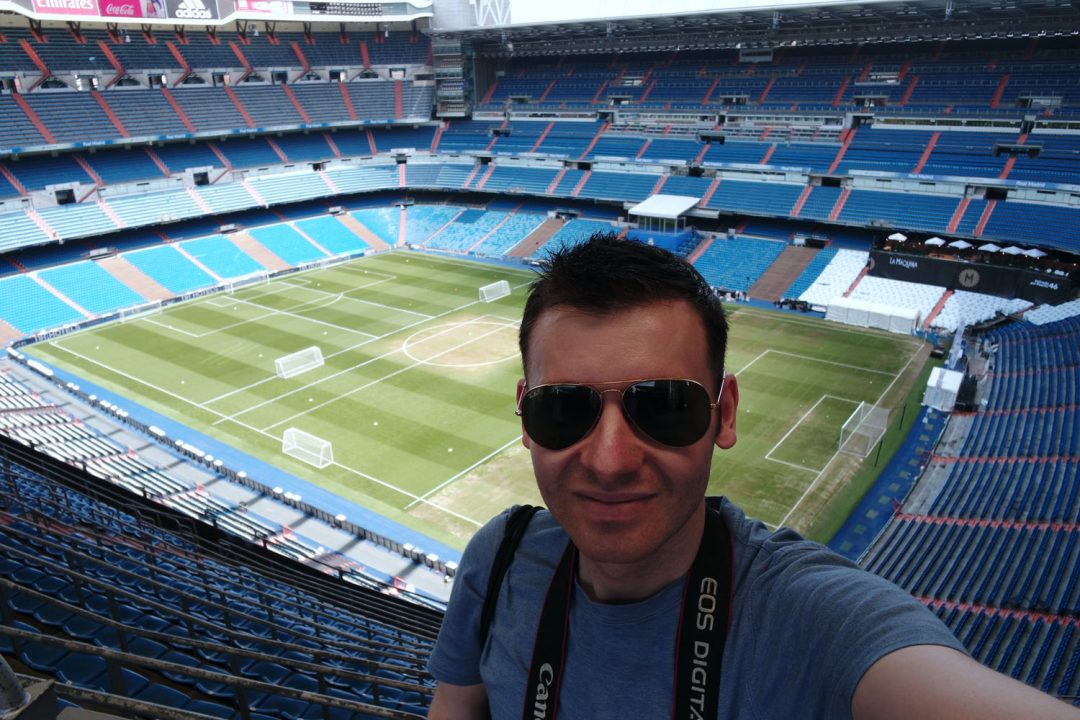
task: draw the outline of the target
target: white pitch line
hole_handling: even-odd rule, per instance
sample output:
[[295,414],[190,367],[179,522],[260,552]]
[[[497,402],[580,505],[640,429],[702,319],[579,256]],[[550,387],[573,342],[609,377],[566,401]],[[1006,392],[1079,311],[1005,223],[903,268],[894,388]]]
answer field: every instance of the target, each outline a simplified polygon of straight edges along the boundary
[[794,431],[824,400],[826,396],[822,395],[806,412],[802,414],[783,436],[770,448],[765,455],[765,459],[772,459],[771,455],[779,446],[783,444],[786,440]]
[[416,504],[425,500],[439,491],[465,475],[521,440],[521,435],[517,436],[489,454],[430,490],[404,508],[406,511],[412,508]]
[[[311,407],[304,411],[295,414],[265,427],[264,430],[277,427],[299,417],[303,416],[351,395],[376,385],[384,381],[408,371],[428,364],[428,361],[459,349],[505,329],[501,326],[493,330],[484,333],[476,337],[437,353],[424,361],[419,361],[403,367],[380,378],[373,380],[340,395]],[[419,342],[425,342],[443,333],[437,333]],[[455,328],[448,328],[446,332],[450,331]]]
[[483,523],[463,515],[457,512],[441,506],[427,499],[416,495],[354,468],[334,462],[333,465],[347,472],[349,472],[362,478],[413,499],[407,507],[411,507],[418,503],[422,503],[454,517],[480,527]]
[[140,318],[147,323],[158,326],[165,329],[185,335],[194,339],[201,339],[202,335],[194,333],[162,323],[150,318]]
[[767,460],[800,470],[815,474],[819,473],[824,469],[812,468],[774,458],[766,457]]
[[761,359],[771,351],[766,349],[739,370],[732,373],[737,376],[742,374],[759,360]]
[[855,370],[872,373],[893,376],[895,373],[858,366],[804,355],[777,350],[770,350],[770,352],[791,357],[793,357],[812,362],[823,363]]

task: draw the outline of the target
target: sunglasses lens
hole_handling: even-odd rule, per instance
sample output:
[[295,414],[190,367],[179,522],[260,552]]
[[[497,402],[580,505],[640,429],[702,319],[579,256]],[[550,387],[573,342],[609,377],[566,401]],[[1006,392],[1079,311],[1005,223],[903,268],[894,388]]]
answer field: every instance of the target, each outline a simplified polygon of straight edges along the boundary
[[588,386],[576,385],[552,385],[535,388],[524,395],[521,406],[523,425],[530,438],[541,446],[551,450],[560,450],[575,444],[587,435],[599,416],[602,402],[599,393]]
[[640,430],[655,440],[666,445],[680,447],[691,445],[701,439],[708,429],[711,418],[710,399],[705,389],[695,382],[684,380],[650,380],[637,383],[628,388],[624,395],[624,405],[627,415]]

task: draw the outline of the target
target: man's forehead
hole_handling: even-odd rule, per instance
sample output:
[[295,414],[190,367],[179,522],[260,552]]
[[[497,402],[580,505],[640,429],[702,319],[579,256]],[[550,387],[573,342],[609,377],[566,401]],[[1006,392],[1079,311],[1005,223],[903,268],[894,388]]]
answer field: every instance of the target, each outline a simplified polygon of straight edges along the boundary
[[[672,353],[671,342],[678,342],[682,350],[700,346],[703,360],[707,360],[709,343],[704,323],[693,304],[681,300],[661,300],[600,311],[564,305],[558,305],[547,308],[539,314],[529,338],[528,365],[525,369],[530,378],[542,370],[540,363],[553,363],[561,367],[576,366],[575,359],[581,359],[583,364],[594,366],[599,357],[616,364],[627,359],[624,355],[632,355],[655,369],[651,376],[660,377],[665,367],[685,364],[687,359],[682,353]],[[577,381],[601,380],[610,378],[581,378]]]

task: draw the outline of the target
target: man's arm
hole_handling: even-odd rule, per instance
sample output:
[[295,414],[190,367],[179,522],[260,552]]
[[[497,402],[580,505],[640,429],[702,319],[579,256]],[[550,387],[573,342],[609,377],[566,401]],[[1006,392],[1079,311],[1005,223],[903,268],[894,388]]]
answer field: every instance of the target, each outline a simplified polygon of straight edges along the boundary
[[486,720],[490,717],[486,692],[484,685],[480,684],[465,686],[453,685],[441,682],[437,685],[428,716],[430,720]]
[[915,645],[892,652],[873,664],[856,687],[852,704],[852,715],[855,720],[909,720],[913,718],[960,720],[972,719],[985,720],[1080,720],[1080,710],[1046,694],[988,668],[954,649],[931,645]]

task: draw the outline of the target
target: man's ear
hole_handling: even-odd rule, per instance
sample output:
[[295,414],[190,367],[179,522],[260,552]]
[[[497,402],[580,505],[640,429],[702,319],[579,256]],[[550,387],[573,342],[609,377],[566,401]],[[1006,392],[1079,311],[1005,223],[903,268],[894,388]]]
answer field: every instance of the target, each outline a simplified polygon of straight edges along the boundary
[[720,426],[715,439],[715,444],[722,449],[728,449],[734,446],[736,442],[736,424],[739,395],[736,375],[726,373],[719,399]]
[[[516,393],[516,402],[515,407],[519,409],[522,397],[527,388],[527,380],[524,378],[520,378],[517,384]],[[525,430],[523,420],[521,429],[522,435],[522,443],[527,449],[531,449],[531,440]]]

